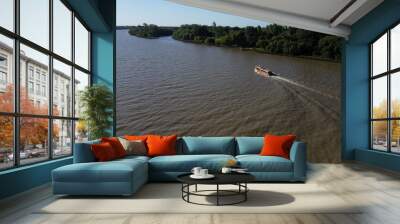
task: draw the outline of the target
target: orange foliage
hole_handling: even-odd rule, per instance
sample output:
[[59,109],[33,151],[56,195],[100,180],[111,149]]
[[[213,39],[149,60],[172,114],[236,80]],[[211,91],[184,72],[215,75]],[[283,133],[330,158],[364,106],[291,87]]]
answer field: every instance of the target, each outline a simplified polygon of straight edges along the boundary
[[10,117],[0,116],[0,146],[6,148],[12,148],[13,142],[13,122],[12,117]]
[[[27,145],[46,144],[48,137],[48,119],[44,118],[20,117],[20,144],[21,150]],[[11,116],[0,116],[0,146],[8,148],[13,146],[13,120]],[[36,105],[30,100],[25,88],[21,87],[20,90],[20,105],[21,113],[26,114],[33,114],[48,115],[48,106],[40,106]],[[13,94],[13,86],[9,85],[6,92],[0,94],[0,111],[5,112],[13,112],[14,101]],[[54,131],[53,138],[56,138],[59,134],[59,128],[54,124]],[[58,110],[54,112],[58,114]]]
[[0,96],[0,111],[5,112],[13,112],[13,107],[14,105],[13,101],[14,101],[13,91],[13,87],[12,85],[8,85],[5,93],[1,93]]
[[[373,129],[374,137],[385,138],[387,134],[387,122],[385,121],[376,121],[378,122],[374,122]],[[373,118],[387,118],[388,115],[387,110],[387,101],[383,99],[378,105],[373,108]],[[391,129],[392,141],[398,141],[400,138],[400,122],[396,121],[392,121],[391,124]],[[397,99],[393,99],[391,103],[391,116],[396,118],[400,117],[400,101]]]

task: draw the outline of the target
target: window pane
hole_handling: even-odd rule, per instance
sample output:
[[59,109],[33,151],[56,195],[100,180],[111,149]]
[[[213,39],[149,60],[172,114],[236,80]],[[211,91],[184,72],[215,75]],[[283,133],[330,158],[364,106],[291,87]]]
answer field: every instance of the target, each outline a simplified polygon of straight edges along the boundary
[[394,69],[400,67],[400,24],[391,30],[391,69]]
[[13,118],[9,116],[0,116],[0,166],[0,170],[3,169],[7,168],[12,167],[14,162],[13,149]]
[[88,140],[88,131],[86,123],[84,120],[80,120],[75,122],[75,143],[84,142]]
[[14,102],[14,85],[13,62],[13,40],[2,35],[0,35],[0,112],[13,112]]
[[47,115],[48,113],[49,96],[48,91],[48,65],[49,57],[46,55],[26,46],[21,44],[20,80],[21,84],[20,95],[20,109],[22,113],[29,114],[34,114]]
[[49,44],[49,0],[20,0],[20,32],[22,36],[31,41],[43,47],[48,48]]
[[85,88],[85,87],[89,86],[89,75],[80,71],[80,70],[75,69],[75,117],[79,117],[81,113],[80,101],[80,97],[81,93]]
[[43,160],[49,159],[48,146],[48,119],[39,118],[21,117],[20,120],[20,163],[25,164],[37,162]]
[[372,94],[373,100],[372,98],[373,104],[373,113],[372,118],[386,118],[387,116],[387,78],[385,75],[384,77],[378,78],[373,80],[372,87]]
[[89,69],[89,33],[86,29],[80,22],[76,17],[75,19],[75,63],[86,69]]
[[391,121],[391,151],[393,152],[400,153],[400,120],[395,120]]
[[373,57],[372,55],[373,64],[372,62],[373,72],[373,76],[380,74],[387,71],[387,34],[385,34],[374,43],[373,43],[372,47],[373,53],[372,51]]
[[396,73],[391,75],[391,116],[394,117],[400,117],[400,76],[400,72]]
[[387,151],[387,121],[373,121],[372,124],[372,133],[373,149],[385,151]]
[[53,132],[52,136],[53,140],[53,156],[55,157],[59,157],[69,155],[73,154],[72,153],[72,121],[70,120],[53,120]]
[[53,62],[53,114],[57,116],[68,117],[72,117],[72,83],[71,66],[65,64],[59,61],[54,59]]
[[12,31],[14,30],[13,26],[14,8],[13,3],[15,1],[11,0],[1,0],[0,3],[0,26],[9,30]]
[[72,46],[71,42],[72,34],[72,21],[71,23],[72,16],[72,12],[59,0],[53,0],[53,18],[54,16],[53,25],[53,51],[58,54],[70,60],[71,60],[71,51]]

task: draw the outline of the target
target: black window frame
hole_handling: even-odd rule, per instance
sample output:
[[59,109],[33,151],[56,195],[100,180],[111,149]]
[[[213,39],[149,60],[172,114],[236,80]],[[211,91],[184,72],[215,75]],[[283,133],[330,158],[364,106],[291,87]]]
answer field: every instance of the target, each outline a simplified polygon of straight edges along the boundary
[[[400,154],[400,152],[393,152],[392,149],[391,129],[392,129],[391,125],[392,121],[400,121],[400,117],[392,117],[391,104],[391,87],[392,89],[391,82],[392,76],[400,71],[400,67],[391,69],[391,33],[392,29],[400,25],[400,21],[393,24],[382,33],[369,43],[369,106],[369,129],[370,133],[369,138],[369,149],[375,151],[390,153],[395,154]],[[387,113],[385,118],[373,118],[373,81],[377,79],[382,77],[386,77],[387,93],[387,103],[386,107]],[[373,75],[373,44],[382,37],[385,35],[387,35],[387,63],[387,67],[386,71],[379,74]],[[386,146],[387,146],[385,151],[374,148],[373,123],[377,121],[386,121],[387,131]]]
[[[92,35],[92,31],[84,21],[65,0],[58,0],[71,11],[71,18],[70,20],[72,28],[71,33],[71,58],[67,59],[53,51],[53,0],[48,0],[49,4],[49,41],[48,49],[39,45],[20,35],[20,0],[13,0],[14,18],[14,30],[12,31],[0,26],[0,34],[13,40],[13,58],[12,73],[14,80],[14,87],[13,112],[4,112],[0,111],[0,116],[9,117],[13,118],[13,166],[0,168],[0,172],[17,168],[45,162],[52,160],[57,160],[68,157],[73,156],[75,139],[75,130],[76,122],[80,118],[75,116],[75,109],[73,105],[75,104],[75,75],[75,69],[76,69],[88,75],[89,79],[88,85],[91,86],[93,78],[91,69],[92,61],[91,53],[92,45],[91,41]],[[48,92],[48,115],[28,114],[20,112],[20,43],[48,56],[49,60],[48,65],[48,84],[47,88]],[[20,164],[20,119],[25,117],[30,118],[42,118],[47,119],[48,125],[48,134],[47,139],[48,143],[48,158],[39,161],[25,164]],[[71,98],[72,112],[69,117],[53,115],[53,58],[71,67],[71,88],[72,96]],[[54,157],[53,152],[53,140],[52,136],[53,128],[53,121],[62,120],[71,121],[72,126],[71,141],[71,154]],[[75,63],[75,17],[83,25],[88,32],[88,57],[89,67],[86,69]]]

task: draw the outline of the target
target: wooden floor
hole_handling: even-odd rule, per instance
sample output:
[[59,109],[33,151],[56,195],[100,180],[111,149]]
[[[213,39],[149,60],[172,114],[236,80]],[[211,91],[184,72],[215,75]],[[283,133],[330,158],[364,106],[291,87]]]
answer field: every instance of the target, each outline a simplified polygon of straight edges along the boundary
[[400,174],[393,173],[359,164],[353,163],[349,164],[314,164],[310,166],[308,182],[316,183],[335,193],[350,203],[352,201],[363,202],[368,205],[363,208],[361,213],[353,214],[232,214],[128,214],[35,214],[34,211],[39,207],[55,199],[47,185],[0,202],[0,223],[6,223],[51,224],[77,223],[92,224],[96,223],[113,224],[159,224],[209,224],[218,224],[222,223],[237,224],[255,224],[266,223],[270,224],[281,223],[302,223],[306,224],[321,223],[363,223],[396,224],[400,223]]

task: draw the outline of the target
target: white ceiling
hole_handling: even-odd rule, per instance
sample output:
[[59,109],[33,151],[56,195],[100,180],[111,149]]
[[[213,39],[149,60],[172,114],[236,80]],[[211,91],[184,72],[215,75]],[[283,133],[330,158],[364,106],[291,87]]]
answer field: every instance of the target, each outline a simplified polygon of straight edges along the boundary
[[249,1],[243,0],[231,0],[231,2],[251,5],[255,7],[269,8],[294,14],[316,18],[321,19],[328,20],[333,17],[336,13],[348,3],[351,1],[349,0],[253,0]]
[[231,14],[276,24],[290,26],[339,36],[348,37],[351,31],[350,26],[382,2],[384,0],[168,0],[172,2],[219,12]]

